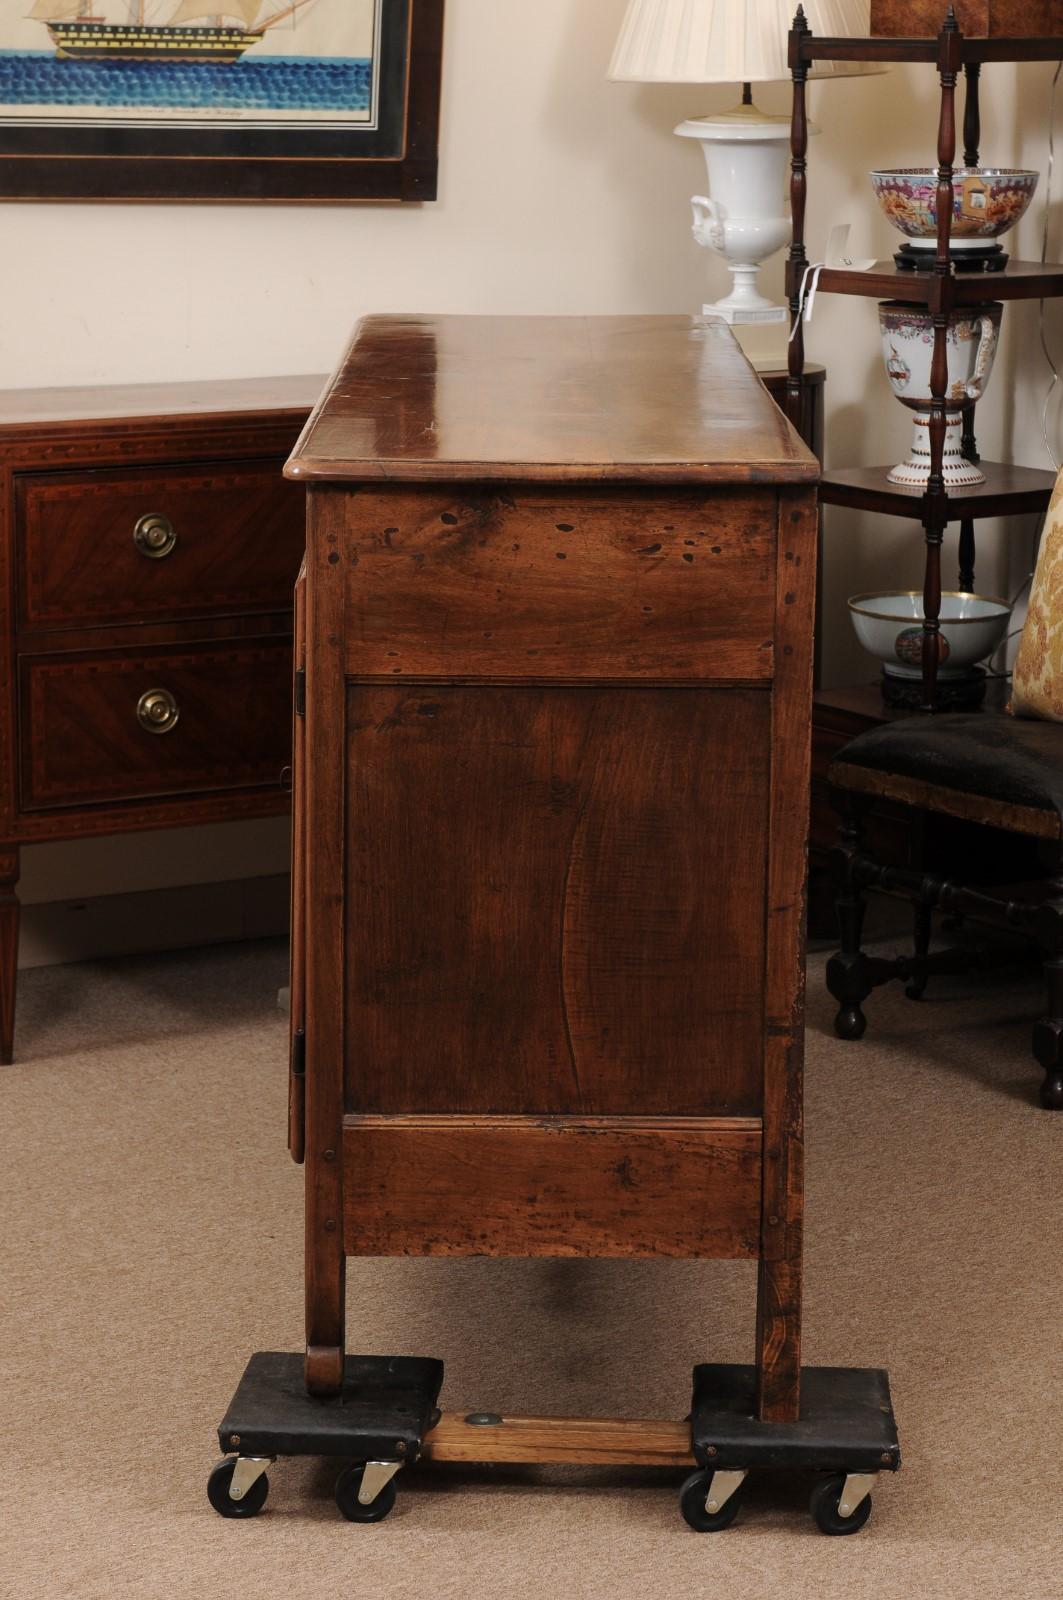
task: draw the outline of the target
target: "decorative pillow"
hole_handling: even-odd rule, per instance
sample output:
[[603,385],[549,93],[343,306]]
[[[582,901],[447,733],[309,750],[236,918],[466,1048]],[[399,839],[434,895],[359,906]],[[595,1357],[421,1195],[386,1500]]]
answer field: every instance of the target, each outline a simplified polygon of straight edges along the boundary
[[1047,514],[1031,589],[1028,613],[1022,629],[1013,675],[1013,688],[1010,709],[1017,716],[1063,722],[1063,475],[1060,471]]

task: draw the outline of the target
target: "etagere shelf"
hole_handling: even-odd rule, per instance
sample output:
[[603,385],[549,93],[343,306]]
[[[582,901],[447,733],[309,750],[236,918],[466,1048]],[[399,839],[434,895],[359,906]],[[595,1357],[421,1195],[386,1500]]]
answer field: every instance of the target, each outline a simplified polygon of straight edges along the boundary
[[936,39],[814,37],[800,5],[789,38],[789,61],[793,83],[791,135],[791,199],[793,231],[785,281],[792,321],[786,410],[793,419],[801,405],[804,367],[803,293],[809,261],[805,237],[808,132],[806,86],[810,65],[816,61],[915,62],[936,65],[941,93],[937,146],[937,241],[925,270],[915,271],[884,259],[866,270],[821,268],[818,291],[908,302],[929,309],[935,326],[929,426],[931,469],[925,489],[896,486],[887,482],[888,467],[826,469],[821,486],[821,502],[915,519],[923,525],[926,549],[923,591],[923,669],[921,710],[938,709],[942,543],[948,523],[960,521],[959,589],[973,590],[975,574],[975,519],[1045,511],[1056,477],[1051,471],[979,460],[974,428],[975,405],[964,406],[963,455],[979,463],[986,483],[961,489],[947,487],[942,476],[947,410],[959,409],[946,399],[948,318],[954,309],[994,301],[1063,298],[1063,265],[1009,260],[1002,269],[969,271],[950,258],[953,211],[953,179],[957,142],[956,90],[961,71],[964,75],[963,160],[966,167],[978,166],[981,131],[979,88],[982,63],[1057,60],[1063,57],[1063,37],[964,37],[951,5]]

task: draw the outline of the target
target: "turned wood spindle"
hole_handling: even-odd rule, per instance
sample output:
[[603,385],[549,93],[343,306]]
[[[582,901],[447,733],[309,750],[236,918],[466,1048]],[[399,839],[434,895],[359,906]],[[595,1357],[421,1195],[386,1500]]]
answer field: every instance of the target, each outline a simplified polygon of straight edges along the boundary
[[789,62],[793,83],[793,98],[791,128],[791,181],[790,186],[792,229],[788,271],[790,292],[791,334],[788,350],[787,416],[793,425],[798,426],[801,413],[804,357],[801,293],[808,261],[804,237],[807,188],[807,165],[808,129],[806,105],[808,68],[802,52],[803,42],[812,35],[802,8],[799,4],[789,39]]
[[964,68],[966,83],[963,131],[964,143],[963,159],[965,168],[973,168],[978,166],[981,137],[979,88],[981,64],[976,62],[966,62]]
[[930,471],[926,490],[926,566],[924,584],[924,636],[922,653],[924,709],[934,710],[940,647],[940,556],[946,518],[946,498],[943,470],[947,410],[949,314],[952,308],[950,249],[953,203],[953,165],[956,148],[955,94],[958,75],[961,35],[951,6],[939,38],[939,71],[941,98],[938,138],[937,243],[931,299],[934,333],[934,349],[930,379],[932,399],[929,420]]

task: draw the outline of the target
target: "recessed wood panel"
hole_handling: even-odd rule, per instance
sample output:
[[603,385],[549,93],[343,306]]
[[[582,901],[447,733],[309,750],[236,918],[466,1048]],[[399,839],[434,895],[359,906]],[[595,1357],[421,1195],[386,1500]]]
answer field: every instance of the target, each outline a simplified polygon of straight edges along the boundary
[[[20,659],[19,672],[22,736],[22,806],[28,810],[233,789],[281,786],[282,771],[291,761],[291,726],[287,711],[292,659],[290,644],[222,645],[140,651],[78,652]],[[151,733],[137,718],[141,696],[159,688],[171,694],[179,716],[171,732]]]
[[[21,475],[15,479],[21,620],[27,627],[46,628],[137,622],[251,608],[288,608],[305,541],[305,497],[282,477],[279,460],[228,467],[221,464]],[[143,554],[133,540],[138,521],[148,516],[165,517],[173,528],[174,548],[161,559]]]
[[754,1258],[759,1243],[761,1131],[758,1121],[697,1121],[662,1123],[629,1118],[540,1122],[529,1119],[462,1119],[451,1116],[419,1119],[347,1118],[344,1127],[345,1250],[353,1255],[488,1255]]
[[487,488],[418,488],[363,489],[356,501],[355,533],[347,542],[347,671],[357,677],[423,676],[761,680],[772,675],[773,591],[777,501],[766,489],[735,490],[725,501],[707,502],[704,491],[590,490],[579,493],[529,489],[500,494]]
[[350,686],[347,691],[346,1100],[348,1111],[690,1115],[758,1115],[761,1107],[765,892],[770,723],[770,697],[758,690]]

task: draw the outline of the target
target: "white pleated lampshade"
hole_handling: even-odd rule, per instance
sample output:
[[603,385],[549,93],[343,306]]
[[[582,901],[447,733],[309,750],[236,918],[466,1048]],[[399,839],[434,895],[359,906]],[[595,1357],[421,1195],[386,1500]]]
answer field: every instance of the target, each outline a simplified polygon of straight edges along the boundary
[[[607,76],[616,81],[715,83],[747,83],[786,80],[790,75],[787,59],[788,36],[799,0],[630,0]],[[801,0],[812,32],[822,37],[868,37],[870,26],[870,0]],[[822,77],[858,75],[883,69],[873,64],[850,62],[816,62],[811,65],[810,76]]]

